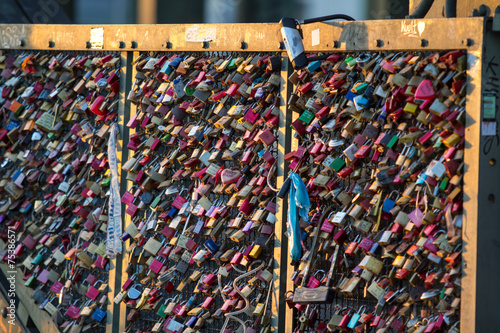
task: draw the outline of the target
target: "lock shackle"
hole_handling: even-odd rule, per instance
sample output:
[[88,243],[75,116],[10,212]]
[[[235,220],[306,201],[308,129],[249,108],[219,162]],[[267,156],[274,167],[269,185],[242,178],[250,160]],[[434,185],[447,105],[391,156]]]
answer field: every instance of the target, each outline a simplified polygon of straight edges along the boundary
[[132,185],[128,188],[126,192],[130,192],[130,190],[134,188],[138,188],[138,186],[134,184],[135,185]]
[[[463,249],[463,243],[458,243],[460,244],[457,244],[453,251],[453,252],[457,252],[462,253]],[[460,251],[457,250],[460,249]]]
[[45,254],[47,251],[49,249],[45,247],[41,249],[40,250],[37,254]]
[[140,283],[136,283],[131,287],[134,288],[137,286],[140,286],[142,289],[142,284]]
[[317,270],[316,271],[316,272],[311,275],[315,277],[317,277],[315,276],[319,273],[322,273],[323,275],[321,279],[317,279],[320,281],[324,280],[323,279],[326,275],[327,274],[325,270],[319,269]]
[[391,199],[392,195],[395,194],[397,199],[399,192],[397,190],[393,190],[393,192],[392,190],[386,198],[387,199]]
[[348,307],[342,307],[344,308],[339,308],[336,312],[337,315],[341,314],[341,313],[347,309],[351,309]]
[[96,286],[96,284],[100,282],[102,284],[105,282],[101,280],[97,280],[93,285],[95,288]]
[[435,237],[441,234],[445,234],[446,236],[446,232],[443,230],[441,229],[437,231],[431,236],[436,239],[439,237]]
[[358,310],[357,313],[360,314],[360,315],[365,313],[366,309],[366,305],[362,305]]
[[[75,306],[76,306],[77,303],[81,301],[82,301],[82,299],[78,299],[74,301],[75,302],[71,304]],[[71,297],[72,296],[74,295],[70,293]]]

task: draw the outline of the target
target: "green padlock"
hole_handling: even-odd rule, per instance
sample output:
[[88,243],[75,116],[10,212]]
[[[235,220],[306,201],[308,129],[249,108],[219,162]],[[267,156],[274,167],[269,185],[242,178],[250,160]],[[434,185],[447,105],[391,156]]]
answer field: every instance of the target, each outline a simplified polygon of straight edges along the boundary
[[24,285],[28,287],[31,287],[33,284],[36,278],[36,277],[33,273],[26,281]]
[[305,124],[309,124],[314,118],[314,113],[308,110],[304,110],[304,112],[300,115],[299,120],[305,123]]
[[163,142],[166,142],[170,140],[171,136],[171,134],[169,133],[167,134],[161,138],[162,143]]
[[439,186],[439,189],[442,191],[444,191],[447,187],[449,181],[449,177],[445,176],[441,182]]
[[76,226],[76,218],[74,218],[68,225],[68,227],[73,228]]
[[184,89],[184,91],[188,96],[192,96],[196,90],[194,87],[189,87],[187,84]]
[[347,65],[350,67],[352,67],[356,65],[357,63],[357,62],[356,58],[352,58],[348,63],[347,61]]
[[106,187],[110,185],[111,177],[107,177],[101,182],[101,186]]
[[329,167],[337,172],[339,172],[346,164],[344,160],[340,158],[335,158],[335,160],[331,163]]
[[399,138],[398,136],[393,136],[387,145],[388,148],[392,149],[397,142],[398,142]]
[[441,137],[438,137],[438,138],[434,144],[433,147],[436,148],[440,148],[444,145],[443,144]]
[[40,250],[40,251],[35,257],[32,262],[32,264],[37,265],[38,265],[42,262],[43,258],[43,254],[46,252],[47,248],[44,248]]
[[237,67],[235,61],[236,63],[236,58],[232,58],[234,59],[231,59],[230,63],[228,64],[227,69],[233,69]]
[[151,209],[155,210],[160,202],[162,197],[166,190],[165,188],[159,195],[155,197],[155,198],[150,205]]
[[352,90],[354,92],[357,94],[363,94],[367,88],[368,86],[368,84],[364,82],[363,83],[357,84],[355,84]]
[[167,314],[166,315],[165,310],[167,307],[166,303],[167,304],[173,298],[169,298],[162,304],[156,313],[159,316],[163,318],[166,318]]
[[56,206],[59,207],[63,205],[65,204],[63,203],[65,203],[67,199],[67,195],[65,194],[59,196],[56,202]]

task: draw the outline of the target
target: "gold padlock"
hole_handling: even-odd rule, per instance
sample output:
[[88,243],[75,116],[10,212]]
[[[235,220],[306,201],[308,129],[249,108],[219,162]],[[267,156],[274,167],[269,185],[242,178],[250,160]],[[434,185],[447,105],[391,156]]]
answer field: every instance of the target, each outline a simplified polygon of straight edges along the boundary
[[259,256],[262,252],[263,251],[263,247],[259,245],[254,245],[252,249],[249,254],[250,257],[255,259],[259,257]]

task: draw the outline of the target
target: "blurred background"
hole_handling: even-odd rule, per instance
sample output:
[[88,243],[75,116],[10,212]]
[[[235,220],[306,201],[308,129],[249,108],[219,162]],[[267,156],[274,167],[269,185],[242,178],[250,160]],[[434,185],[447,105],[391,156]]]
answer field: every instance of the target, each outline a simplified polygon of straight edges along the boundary
[[287,16],[302,19],[338,13],[349,14],[357,20],[367,20],[392,18],[396,19],[403,18],[408,14],[408,0],[271,0],[190,0],[186,1],[150,0],[0,0],[0,23],[68,24],[152,24],[157,23],[164,24],[187,23],[245,23],[278,22],[281,17]]

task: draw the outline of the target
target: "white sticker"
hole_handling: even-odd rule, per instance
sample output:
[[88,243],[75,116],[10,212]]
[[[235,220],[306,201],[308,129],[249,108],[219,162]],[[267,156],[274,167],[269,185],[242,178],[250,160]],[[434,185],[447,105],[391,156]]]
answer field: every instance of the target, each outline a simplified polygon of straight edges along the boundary
[[316,29],[312,31],[311,36],[312,42],[312,46],[315,46],[320,44],[320,29]]
[[90,37],[91,49],[103,49],[104,45],[103,46],[104,36],[104,28],[92,28]]
[[216,27],[211,27],[195,25],[192,27],[187,29],[186,32],[186,41],[189,42],[202,42],[211,41],[216,39]]
[[497,126],[496,121],[483,121],[482,124],[482,128],[481,135],[484,136],[495,136],[497,131]]

